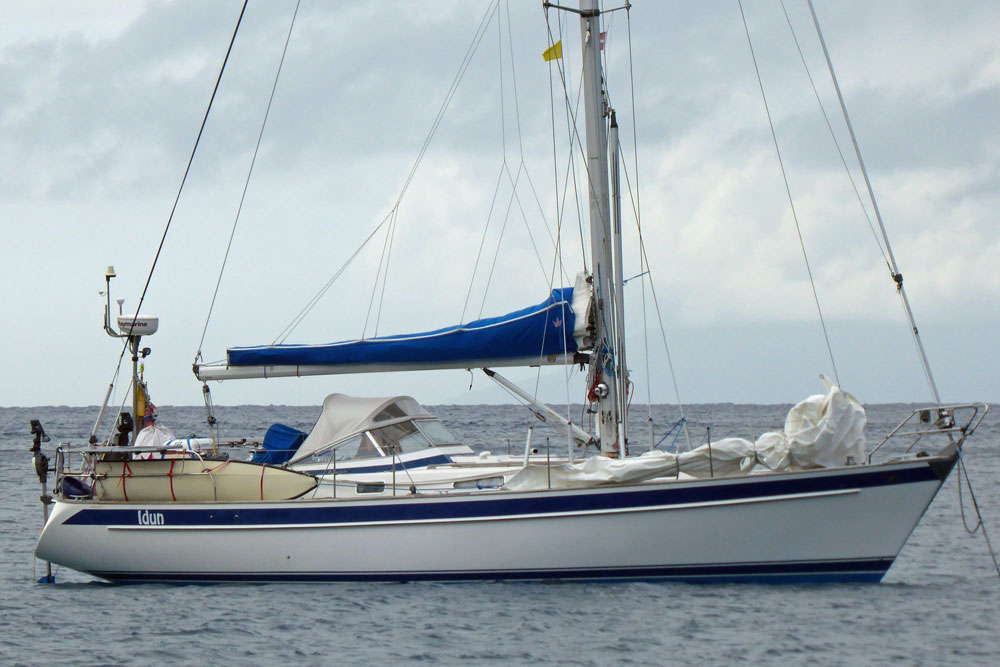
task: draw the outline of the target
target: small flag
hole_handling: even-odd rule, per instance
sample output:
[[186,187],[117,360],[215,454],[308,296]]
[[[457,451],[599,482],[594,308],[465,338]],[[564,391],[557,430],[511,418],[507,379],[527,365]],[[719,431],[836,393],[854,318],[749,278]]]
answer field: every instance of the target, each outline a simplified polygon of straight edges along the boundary
[[542,56],[544,61],[549,61],[562,58],[562,45],[560,40],[543,52]]
[[599,47],[602,52],[605,48],[605,45],[607,33],[605,30],[604,32],[600,32],[599,39]]

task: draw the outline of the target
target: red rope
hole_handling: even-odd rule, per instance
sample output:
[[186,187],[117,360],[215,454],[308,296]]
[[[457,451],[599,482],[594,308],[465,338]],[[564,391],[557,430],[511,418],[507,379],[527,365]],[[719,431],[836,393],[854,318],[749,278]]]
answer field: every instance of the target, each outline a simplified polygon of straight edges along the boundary
[[132,476],[132,473],[129,466],[127,461],[123,462],[123,466],[121,478],[121,484],[125,501],[129,501],[128,500],[126,485],[126,471],[129,477]]
[[592,384],[587,393],[587,399],[589,403],[593,403],[597,401],[596,388],[600,381],[600,374],[597,372],[595,372],[594,380]]
[[173,475],[174,465],[177,459],[171,459],[170,469],[168,472],[168,477],[169,481],[172,500],[176,501],[177,500],[175,495],[173,483]]

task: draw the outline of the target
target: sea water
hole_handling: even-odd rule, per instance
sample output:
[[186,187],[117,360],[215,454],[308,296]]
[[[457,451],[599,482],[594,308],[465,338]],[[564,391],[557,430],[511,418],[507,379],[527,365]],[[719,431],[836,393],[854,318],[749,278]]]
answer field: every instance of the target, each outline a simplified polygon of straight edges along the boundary
[[[84,442],[96,416],[96,408],[0,408],[0,545],[0,664],[116,665],[121,664],[382,664],[414,661],[435,664],[711,664],[743,662],[782,664],[996,664],[1000,659],[1000,585],[981,532],[971,537],[963,527],[954,470],[881,584],[770,585],[537,583],[184,585],[110,585],[64,568],[55,568],[56,585],[35,584],[45,565],[33,562],[32,549],[42,522],[41,491],[31,465],[29,420],[38,417],[55,441]],[[534,419],[518,406],[439,406],[431,408],[460,438],[478,450],[523,452],[525,434]],[[1000,420],[992,412],[965,448],[968,472],[996,546],[1000,548]],[[709,423],[712,437],[752,437],[781,426],[788,406],[713,404],[686,408],[695,446],[705,440]],[[244,406],[217,408],[224,439],[259,438],[275,420],[305,429],[318,417],[319,407]],[[160,409],[160,420],[180,437],[206,433],[201,408],[168,406]],[[909,412],[911,405],[869,405],[868,440],[887,432]],[[657,439],[678,416],[676,407],[658,406],[651,411]],[[634,439],[647,441],[646,408],[632,408]],[[536,428],[533,447],[545,446],[545,430]],[[976,522],[966,492],[964,499],[969,526]],[[548,443],[555,453],[565,441],[554,435]],[[204,555],[225,561],[226,552]]]

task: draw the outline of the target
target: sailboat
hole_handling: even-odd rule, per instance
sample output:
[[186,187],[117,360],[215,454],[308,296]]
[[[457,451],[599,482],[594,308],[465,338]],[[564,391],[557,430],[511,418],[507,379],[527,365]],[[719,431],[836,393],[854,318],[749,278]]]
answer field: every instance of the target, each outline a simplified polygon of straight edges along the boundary
[[[36,557],[114,582],[514,580],[880,581],[959,459],[963,443],[984,418],[987,405],[936,405],[914,411],[870,453],[864,451],[864,409],[837,386],[794,407],[783,431],[750,442],[729,438],[681,452],[629,452],[627,367],[624,343],[624,291],[618,186],[617,123],[606,94],[600,54],[602,11],[597,0],[581,0],[579,8],[545,7],[578,15],[581,28],[591,268],[570,287],[554,289],[542,303],[503,315],[427,332],[314,345],[276,345],[230,348],[225,362],[194,365],[199,381],[455,368],[480,369],[504,384],[495,368],[583,364],[596,428],[592,433],[532,401],[532,409],[566,436],[567,452],[554,460],[526,450],[523,458],[484,459],[484,475],[468,477],[475,464],[446,437],[433,441],[434,419],[409,397],[352,400],[332,395],[317,425],[285,465],[245,462],[231,468],[242,476],[223,493],[225,461],[172,440],[147,447],[123,440],[57,449],[55,492],[36,550]],[[390,424],[424,434],[447,460],[437,470],[437,480],[461,481],[445,493],[426,490],[410,479],[425,454],[409,455],[376,433]],[[141,338],[155,323],[138,315],[119,317],[119,330],[138,359]],[[389,469],[366,471],[383,477],[359,479],[357,452],[365,442],[375,446]],[[33,423],[36,471],[45,485],[50,465],[41,450],[45,429]],[[178,479],[198,478],[200,485],[177,498],[174,469],[180,465],[194,468],[175,472]],[[907,446],[884,461],[876,456],[881,445],[893,439]],[[338,467],[337,447],[358,443]],[[338,495],[338,481],[347,477],[356,492]],[[307,459],[326,454],[319,470]],[[600,450],[589,457],[579,453],[590,445]],[[142,383],[133,369],[134,391]]]

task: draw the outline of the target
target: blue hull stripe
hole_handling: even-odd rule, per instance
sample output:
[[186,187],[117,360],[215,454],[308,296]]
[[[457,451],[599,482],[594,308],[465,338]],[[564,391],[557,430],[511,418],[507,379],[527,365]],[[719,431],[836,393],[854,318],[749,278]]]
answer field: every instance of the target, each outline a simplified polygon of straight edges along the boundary
[[137,583],[168,582],[344,582],[372,581],[397,582],[420,581],[535,581],[540,580],[639,581],[792,583],[833,582],[879,582],[893,562],[892,558],[801,562],[781,562],[587,569],[555,570],[524,570],[429,572],[308,572],[294,573],[272,572],[243,573],[239,572],[197,573],[175,572],[130,572],[94,571],[89,573],[114,582]]
[[170,503],[140,503],[124,508],[117,504],[82,502],[88,506],[67,519],[65,525],[139,525],[137,507],[155,508],[163,517],[163,526],[246,526],[366,523],[435,520],[487,519],[555,513],[592,512],[656,506],[739,500],[934,481],[940,483],[941,479],[928,463],[892,469],[854,469],[789,478],[785,476],[740,478],[736,481],[718,480],[692,487],[686,483],[664,485],[652,488],[636,486],[623,490],[607,491],[600,488],[527,494],[468,495],[430,499],[402,498],[379,500],[316,502],[291,501],[278,507],[254,507],[254,503],[221,503],[213,507],[197,509],[178,508]]

